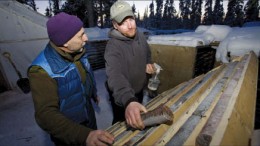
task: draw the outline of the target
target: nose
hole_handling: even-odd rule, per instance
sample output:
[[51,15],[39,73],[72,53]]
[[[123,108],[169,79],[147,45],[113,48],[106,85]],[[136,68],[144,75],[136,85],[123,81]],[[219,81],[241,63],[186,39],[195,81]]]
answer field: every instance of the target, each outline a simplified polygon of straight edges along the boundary
[[127,21],[127,26],[128,28],[132,28],[132,24],[131,21]]
[[88,40],[87,34],[84,34],[82,38],[84,42],[87,42]]

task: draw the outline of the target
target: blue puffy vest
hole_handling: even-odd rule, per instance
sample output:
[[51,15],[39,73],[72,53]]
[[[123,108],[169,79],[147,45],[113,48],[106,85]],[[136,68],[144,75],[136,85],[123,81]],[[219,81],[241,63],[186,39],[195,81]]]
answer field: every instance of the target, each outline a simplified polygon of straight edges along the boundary
[[49,75],[51,77],[56,80],[58,87],[58,94],[60,99],[59,104],[60,102],[60,110],[65,116],[74,121],[78,123],[86,122],[96,125],[95,122],[96,122],[95,115],[90,99],[94,95],[95,97],[96,93],[95,82],[93,74],[89,63],[86,54],[80,59],[81,62],[86,71],[88,76],[85,84],[82,84],[80,75],[74,63],[66,61],[53,49],[49,43],[46,47],[33,62],[32,65],[41,66]]

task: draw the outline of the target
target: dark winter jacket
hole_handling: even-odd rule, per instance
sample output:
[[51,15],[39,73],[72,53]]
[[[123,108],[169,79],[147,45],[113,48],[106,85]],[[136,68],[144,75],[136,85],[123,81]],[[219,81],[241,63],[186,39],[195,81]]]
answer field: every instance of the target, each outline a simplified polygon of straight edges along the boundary
[[110,39],[108,42],[105,51],[106,68],[106,72],[108,79],[108,83],[109,89],[113,92],[113,96],[117,105],[122,106],[126,106],[131,101],[138,101],[135,96],[136,93],[141,93],[147,83],[146,70],[146,64],[151,63],[151,55],[150,48],[145,37],[142,32],[137,32],[134,38],[129,38],[124,36],[118,31],[112,28],[109,34]]
[[[74,56],[57,49],[55,50],[49,43],[45,49],[32,64],[28,73],[32,90],[32,94],[35,106],[35,118],[40,127],[44,129],[54,137],[67,144],[84,144],[88,134],[92,129],[96,129],[96,122],[94,110],[93,110],[90,99],[93,95],[96,96],[96,91],[95,84],[91,70],[90,65],[87,61],[86,54],[83,52]],[[85,122],[85,126],[79,124]]]

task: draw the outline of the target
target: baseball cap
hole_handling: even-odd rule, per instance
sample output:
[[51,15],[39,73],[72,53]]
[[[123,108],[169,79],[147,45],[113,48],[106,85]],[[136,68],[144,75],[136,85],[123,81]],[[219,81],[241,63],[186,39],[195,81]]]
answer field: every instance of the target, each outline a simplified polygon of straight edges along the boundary
[[134,16],[131,6],[129,5],[130,4],[124,1],[117,1],[111,6],[110,11],[111,19],[116,21],[117,23],[121,23],[125,17],[129,16],[133,16],[134,18]]

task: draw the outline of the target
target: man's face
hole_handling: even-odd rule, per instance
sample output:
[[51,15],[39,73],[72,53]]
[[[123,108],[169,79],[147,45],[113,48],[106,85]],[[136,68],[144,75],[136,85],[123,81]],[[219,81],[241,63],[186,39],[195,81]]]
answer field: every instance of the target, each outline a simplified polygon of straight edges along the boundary
[[131,38],[135,36],[136,32],[136,23],[134,17],[130,16],[131,17],[127,17],[120,23],[118,23],[114,22],[113,24],[115,29],[116,29],[120,32],[125,36]]
[[84,28],[80,28],[82,29],[72,38],[64,45],[65,49],[64,51],[68,52],[69,53],[81,52],[85,44],[88,39],[88,38],[84,30]]

